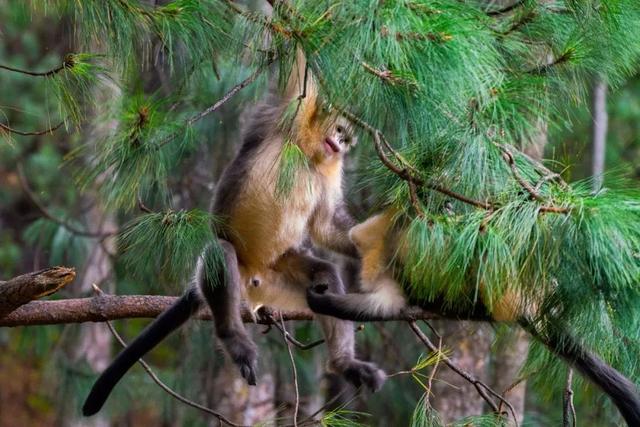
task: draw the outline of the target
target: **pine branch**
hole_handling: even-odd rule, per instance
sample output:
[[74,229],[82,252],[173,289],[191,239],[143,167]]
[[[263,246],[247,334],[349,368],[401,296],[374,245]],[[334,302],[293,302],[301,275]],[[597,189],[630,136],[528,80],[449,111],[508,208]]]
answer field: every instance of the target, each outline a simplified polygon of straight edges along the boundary
[[54,293],[75,279],[75,269],[63,267],[53,267],[25,274],[6,281],[0,281],[0,322],[5,320],[20,307],[34,300]]
[[[0,327],[32,326],[90,322],[102,322],[112,320],[135,318],[155,318],[177,301],[178,297],[147,295],[105,295],[96,297],[68,299],[49,301],[33,301],[23,305],[0,320]],[[443,318],[440,314],[415,308],[409,308],[390,320],[425,320]],[[275,321],[286,320],[313,320],[313,314],[308,311],[288,311],[275,313],[274,317]],[[269,324],[269,320],[255,319],[253,315],[248,309],[244,308],[242,312],[243,322],[248,323]],[[203,309],[193,317],[200,320],[212,320],[211,314],[208,309]]]
[[56,125],[40,131],[22,131],[12,128],[7,125],[0,123],[0,129],[15,134],[23,136],[38,136],[47,134],[52,133],[61,127],[65,123],[62,121]]

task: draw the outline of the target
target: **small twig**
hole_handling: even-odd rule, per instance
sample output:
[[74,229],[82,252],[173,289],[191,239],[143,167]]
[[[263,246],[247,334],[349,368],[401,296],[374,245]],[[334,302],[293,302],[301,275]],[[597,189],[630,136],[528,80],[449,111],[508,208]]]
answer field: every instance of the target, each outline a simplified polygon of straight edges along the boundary
[[293,375],[295,394],[295,403],[293,419],[293,423],[294,427],[298,427],[298,423],[297,421],[299,409],[299,399],[300,401],[299,393],[298,378],[296,366],[292,351],[291,346],[287,337],[288,333],[285,326],[284,320],[281,318],[280,320],[282,329],[281,330],[286,343],[289,356],[291,362]]
[[[185,121],[185,125],[190,126],[213,112],[217,110],[230,100],[233,96],[256,80],[259,75],[263,72],[265,68],[273,62],[276,58],[272,58],[264,65],[259,68],[251,75],[233,87],[221,98],[208,108],[192,116]],[[175,132],[168,136],[163,140],[158,143],[158,147],[162,147],[176,138],[181,133]]]
[[22,131],[12,128],[7,125],[0,123],[0,129],[7,131],[7,132],[23,136],[38,136],[47,134],[52,133],[61,127],[65,123],[62,121],[56,125],[40,131]]
[[553,59],[551,62],[541,65],[525,71],[525,73],[540,76],[544,76],[556,66],[564,63],[568,61],[571,57],[571,51],[567,51],[558,57]]
[[[475,387],[478,393],[496,413],[500,414],[498,406],[489,395],[490,394],[506,405],[509,409],[513,417],[516,427],[518,426],[518,423],[515,411],[512,405],[502,396],[470,373],[457,366],[449,357],[443,354],[442,357],[443,362],[451,369]],[[418,326],[415,321],[409,321],[408,323],[413,331],[423,344],[433,352],[438,351],[438,349],[422,331]]]
[[86,237],[103,239],[114,235],[118,233],[118,231],[102,232],[95,232],[79,229],[60,219],[50,213],[39,201],[29,186],[21,164],[19,162],[17,165],[18,178],[23,191],[44,217],[60,225],[75,235]]
[[39,77],[48,77],[54,75],[63,70],[69,66],[66,61],[57,67],[52,69],[45,72],[35,72],[27,70],[20,69],[0,64],[0,69],[2,69],[22,74]]
[[145,204],[139,194],[137,197],[138,208],[143,212],[151,214],[153,211],[145,205]]
[[294,345],[301,350],[308,350],[316,347],[324,343],[326,341],[323,339],[319,339],[315,341],[311,342],[307,344],[304,344],[297,340],[289,333],[281,327],[278,323],[274,321],[273,325],[282,333],[283,333],[285,337],[290,343]]
[[266,65],[262,66],[255,71],[248,77],[241,82],[237,84],[226,93],[220,100],[201,112],[189,118],[186,123],[190,126],[204,117],[218,109],[232,98],[237,93],[255,81],[259,75],[263,72],[266,67],[272,63],[275,59],[271,59]]
[[569,367],[567,374],[566,383],[564,392],[563,397],[563,427],[576,427],[577,418],[573,400],[574,393],[572,389],[573,373],[573,369]]
[[442,349],[442,338],[436,331],[429,322],[425,322],[438,337],[438,347],[437,351],[436,362],[432,370],[428,379],[427,402],[430,406],[430,398],[432,387],[432,383],[443,356]]
[[556,181],[560,182],[562,179],[560,175],[556,173],[549,173],[551,174],[546,174],[542,176],[542,177],[534,187],[535,191],[540,191],[543,185],[548,182],[551,181]]
[[525,4],[526,0],[518,0],[513,3],[512,4],[500,9],[490,10],[485,13],[489,16],[498,16],[507,14],[513,11],[519,7]]
[[[159,378],[147,363],[142,359],[137,360],[143,368],[154,382],[162,389],[177,400],[187,405],[211,415],[217,418],[222,423],[228,424],[233,427],[245,427],[229,420],[221,414],[209,408],[192,401],[174,391],[162,381]],[[118,333],[110,321],[106,321],[107,326],[112,334],[121,345],[125,348],[128,347],[126,343]],[[96,284],[92,284],[95,294],[101,296],[105,294]]]
[[[319,413],[326,409],[340,398],[344,394],[350,389],[344,388],[340,392],[333,397],[317,410],[299,423],[300,426],[308,425],[321,424],[313,418],[319,414]],[[354,394],[352,398],[347,402],[343,405],[345,406],[349,405],[352,401],[356,399],[362,389],[362,385],[356,389]]]
[[521,186],[524,189],[528,192],[532,200],[542,201],[544,200],[542,197],[528,181],[523,178],[518,169],[515,160],[514,156],[510,149],[504,145],[496,143],[493,143],[503,152],[503,157],[509,166],[515,179]]
[[[529,193],[531,199],[541,202],[545,202],[545,199],[540,194],[520,173],[515,162],[514,156],[510,149],[505,145],[493,142],[503,153],[503,157],[509,166],[515,179],[526,192]],[[564,214],[571,212],[571,208],[565,207],[561,207],[550,205],[544,205],[539,208],[539,212],[561,213]]]
[[393,86],[397,84],[402,84],[403,80],[393,75],[393,73],[389,70],[379,70],[364,61],[361,63],[365,70]]

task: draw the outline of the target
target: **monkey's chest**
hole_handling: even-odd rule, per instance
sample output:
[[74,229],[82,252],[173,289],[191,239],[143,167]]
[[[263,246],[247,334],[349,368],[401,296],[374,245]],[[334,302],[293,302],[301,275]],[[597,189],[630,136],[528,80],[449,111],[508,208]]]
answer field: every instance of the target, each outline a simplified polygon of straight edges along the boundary
[[268,268],[285,252],[302,244],[307,236],[309,222],[321,199],[321,192],[307,186],[295,185],[287,195],[280,195],[272,188],[259,188],[245,193],[230,219],[229,226],[232,233],[231,239],[236,249],[240,263],[249,271],[255,270],[259,271]]

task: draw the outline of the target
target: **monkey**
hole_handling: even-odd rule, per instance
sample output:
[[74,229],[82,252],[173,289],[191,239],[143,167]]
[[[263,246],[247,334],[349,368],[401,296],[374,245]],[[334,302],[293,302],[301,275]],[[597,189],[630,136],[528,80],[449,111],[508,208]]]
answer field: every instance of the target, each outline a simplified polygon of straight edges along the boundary
[[[256,385],[257,348],[247,333],[241,317],[240,306],[243,299],[248,302],[253,310],[263,307],[278,309],[307,309],[306,287],[322,285],[339,295],[346,292],[334,264],[312,255],[308,242],[356,259],[359,254],[348,237],[348,231],[354,223],[345,206],[342,193],[342,159],[357,140],[348,121],[322,107],[316,84],[299,50],[295,65],[287,83],[284,96],[274,96],[255,111],[245,133],[243,142],[237,154],[223,173],[216,190],[212,211],[225,221],[218,235],[227,269],[211,273],[204,266],[214,255],[214,244],[207,248],[199,259],[193,283],[180,299],[153,322],[125,349],[121,352],[95,383],[83,406],[83,415],[88,416],[98,412],[119,380],[135,362],[186,321],[206,302],[212,311],[216,332],[230,358],[239,368],[241,374],[250,385]],[[365,385],[373,391],[379,390],[387,377],[375,364],[355,358],[354,330],[351,322],[318,315],[329,352],[328,370],[341,374],[356,386]],[[277,190],[279,163],[285,145],[293,142],[303,155],[307,166],[299,168],[288,194],[279,197]],[[288,132],[281,124],[292,102],[297,109]]]
[[361,255],[360,281],[361,293],[336,294],[322,284],[308,288],[307,297],[309,306],[314,312],[354,321],[380,321],[397,319],[407,314],[411,317],[415,307],[437,312],[446,317],[517,323],[554,353],[586,376],[609,396],[629,426],[640,426],[640,396],[634,383],[580,344],[569,332],[553,326],[553,318],[545,318],[545,331],[540,333],[539,320],[534,320],[537,302],[527,301],[515,292],[507,292],[490,308],[481,285],[479,302],[470,308],[464,309],[452,307],[448,308],[439,301],[428,301],[412,298],[410,290],[400,276],[399,270],[407,258],[407,248],[405,237],[407,230],[397,209],[392,206],[350,229],[349,236]]

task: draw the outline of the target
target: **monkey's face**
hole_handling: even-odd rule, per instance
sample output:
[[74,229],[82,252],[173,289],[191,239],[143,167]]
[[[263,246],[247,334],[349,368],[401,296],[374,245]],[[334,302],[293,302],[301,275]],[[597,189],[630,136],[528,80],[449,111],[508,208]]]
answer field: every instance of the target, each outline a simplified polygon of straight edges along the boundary
[[348,121],[341,116],[327,126],[322,143],[322,148],[325,158],[331,158],[344,155],[357,141],[353,134],[353,130]]

